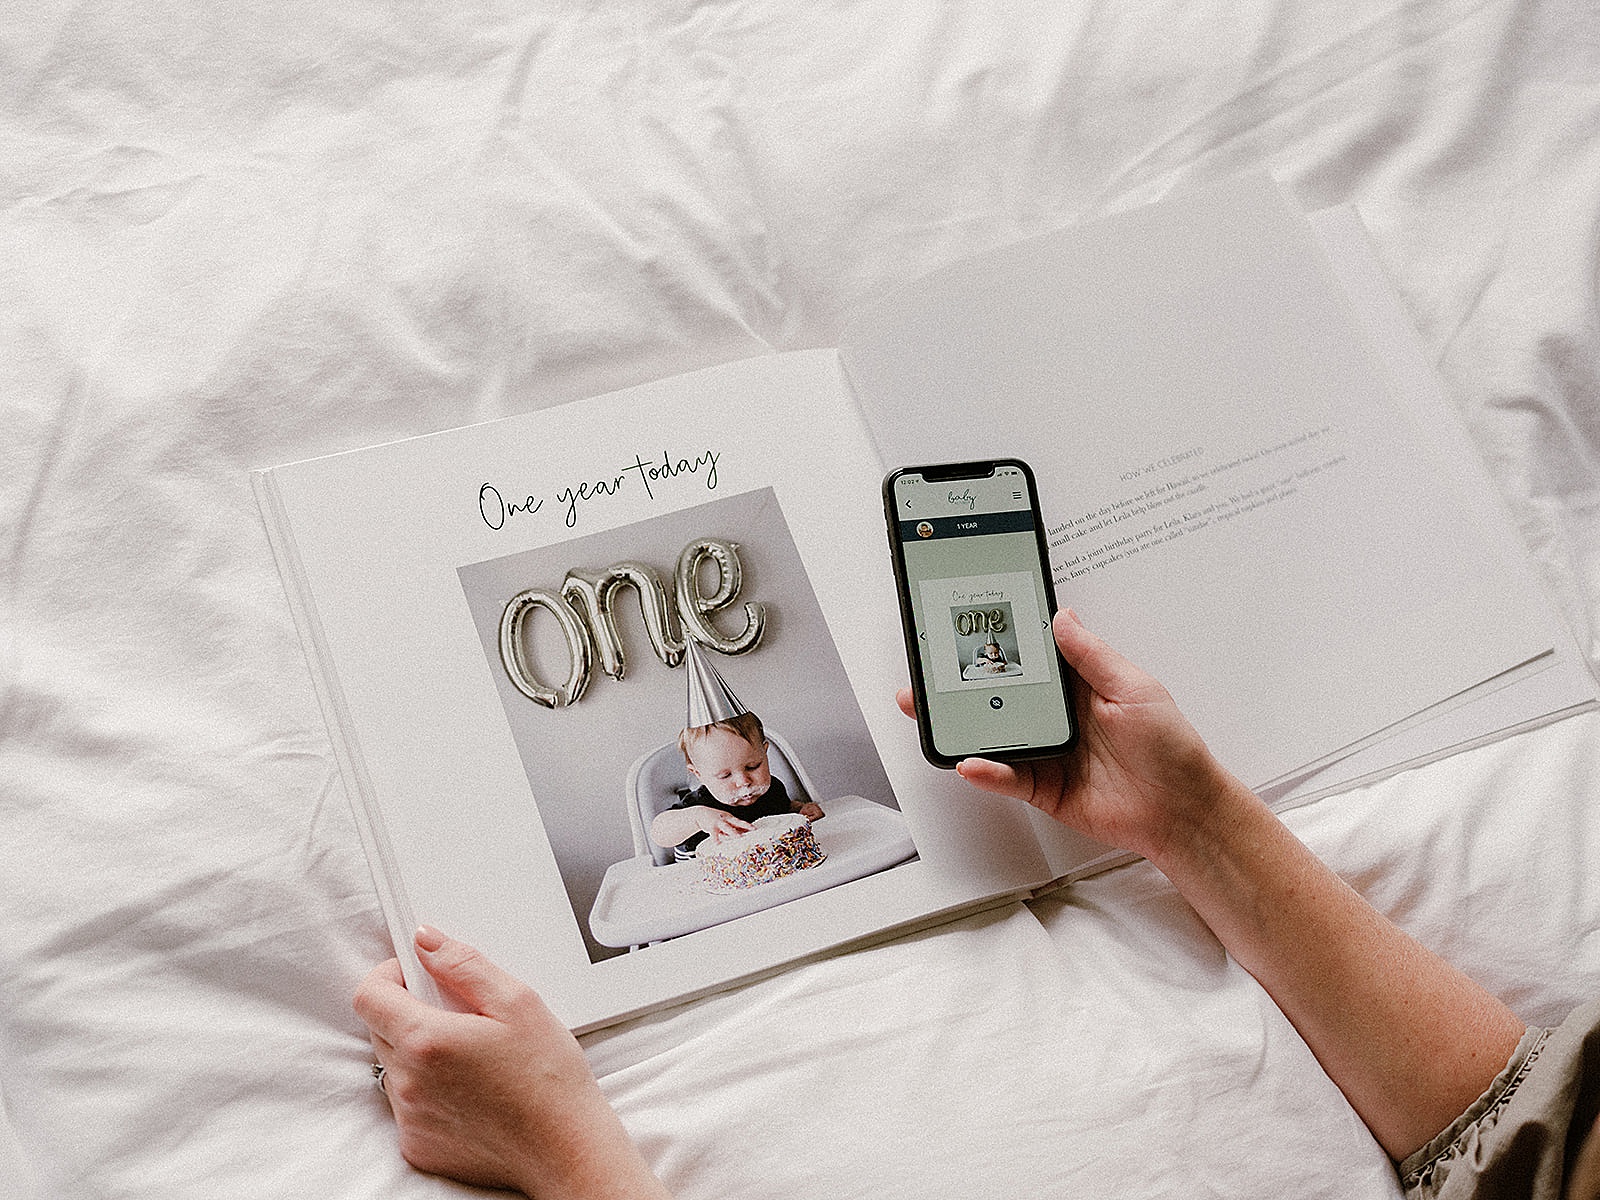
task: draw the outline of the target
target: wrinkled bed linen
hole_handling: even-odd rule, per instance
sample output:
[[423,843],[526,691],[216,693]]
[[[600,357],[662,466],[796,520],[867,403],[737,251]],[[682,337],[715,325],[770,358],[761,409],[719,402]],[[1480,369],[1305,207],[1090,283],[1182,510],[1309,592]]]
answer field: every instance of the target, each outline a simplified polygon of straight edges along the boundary
[[[348,996],[388,948],[378,905],[251,492],[248,469],[504,415],[736,357],[832,343],[853,306],[954,257],[1246,169],[1271,169],[1307,208],[1353,202],[1590,666],[1600,670],[1600,46],[1589,4],[1496,2],[1036,4],[779,3],[318,5],[272,0],[241,8],[150,2],[33,6],[0,18],[0,1091],[11,1134],[0,1138],[0,1175],[45,1197],[438,1197],[462,1191],[405,1167]],[[823,962],[591,1036],[586,1045],[607,1091],[664,1179],[682,1196],[1398,1196],[1393,1169],[1281,1016],[1150,868],[1134,865],[1060,894]],[[1290,825],[1381,908],[1539,1023],[1552,1024],[1600,985],[1600,721],[1590,714],[1297,810]]]

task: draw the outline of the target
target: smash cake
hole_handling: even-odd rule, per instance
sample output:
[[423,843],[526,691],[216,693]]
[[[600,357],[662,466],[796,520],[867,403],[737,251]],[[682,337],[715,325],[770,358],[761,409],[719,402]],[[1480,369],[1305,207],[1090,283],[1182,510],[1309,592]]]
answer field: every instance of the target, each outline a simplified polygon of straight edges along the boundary
[[752,888],[820,865],[826,857],[817,842],[809,821],[798,813],[759,817],[749,832],[714,843],[707,839],[697,851],[705,883],[714,891],[724,892]]

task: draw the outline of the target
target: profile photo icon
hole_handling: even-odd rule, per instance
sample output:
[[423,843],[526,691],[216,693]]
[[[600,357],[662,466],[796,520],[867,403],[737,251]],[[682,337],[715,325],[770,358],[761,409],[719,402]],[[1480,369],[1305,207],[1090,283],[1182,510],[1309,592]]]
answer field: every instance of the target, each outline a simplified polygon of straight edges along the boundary
[[934,532],[931,522],[925,520],[919,522],[916,526],[916,531],[919,537],[924,538],[928,538],[932,536]]

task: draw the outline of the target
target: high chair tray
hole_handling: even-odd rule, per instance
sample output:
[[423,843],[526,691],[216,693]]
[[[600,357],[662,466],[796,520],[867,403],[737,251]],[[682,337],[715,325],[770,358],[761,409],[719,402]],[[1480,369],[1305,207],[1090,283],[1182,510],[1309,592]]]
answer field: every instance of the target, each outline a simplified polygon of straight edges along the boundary
[[745,890],[723,893],[713,892],[704,881],[699,863],[687,862],[656,866],[647,854],[617,863],[607,870],[590,915],[590,932],[601,944],[614,947],[635,946],[681,936],[861,878],[915,857],[915,850],[901,813],[857,796],[841,796],[824,803],[825,817],[813,825],[813,832],[827,859],[819,866]]

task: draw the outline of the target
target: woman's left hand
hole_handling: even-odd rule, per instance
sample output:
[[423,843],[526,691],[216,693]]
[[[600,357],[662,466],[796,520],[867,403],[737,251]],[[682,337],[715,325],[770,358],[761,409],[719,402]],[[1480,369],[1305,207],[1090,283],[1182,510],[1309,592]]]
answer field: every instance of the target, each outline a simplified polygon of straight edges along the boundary
[[369,973],[353,999],[355,1011],[369,1027],[387,1095],[399,1126],[401,1154],[418,1169],[482,1186],[511,1187],[545,1200],[603,1197],[663,1197],[668,1194],[650,1172],[601,1091],[577,1042],[532,990],[488,961],[476,949],[425,927],[415,935],[419,961],[460,1011],[445,1011],[422,1002],[405,989],[397,960],[388,960]]

